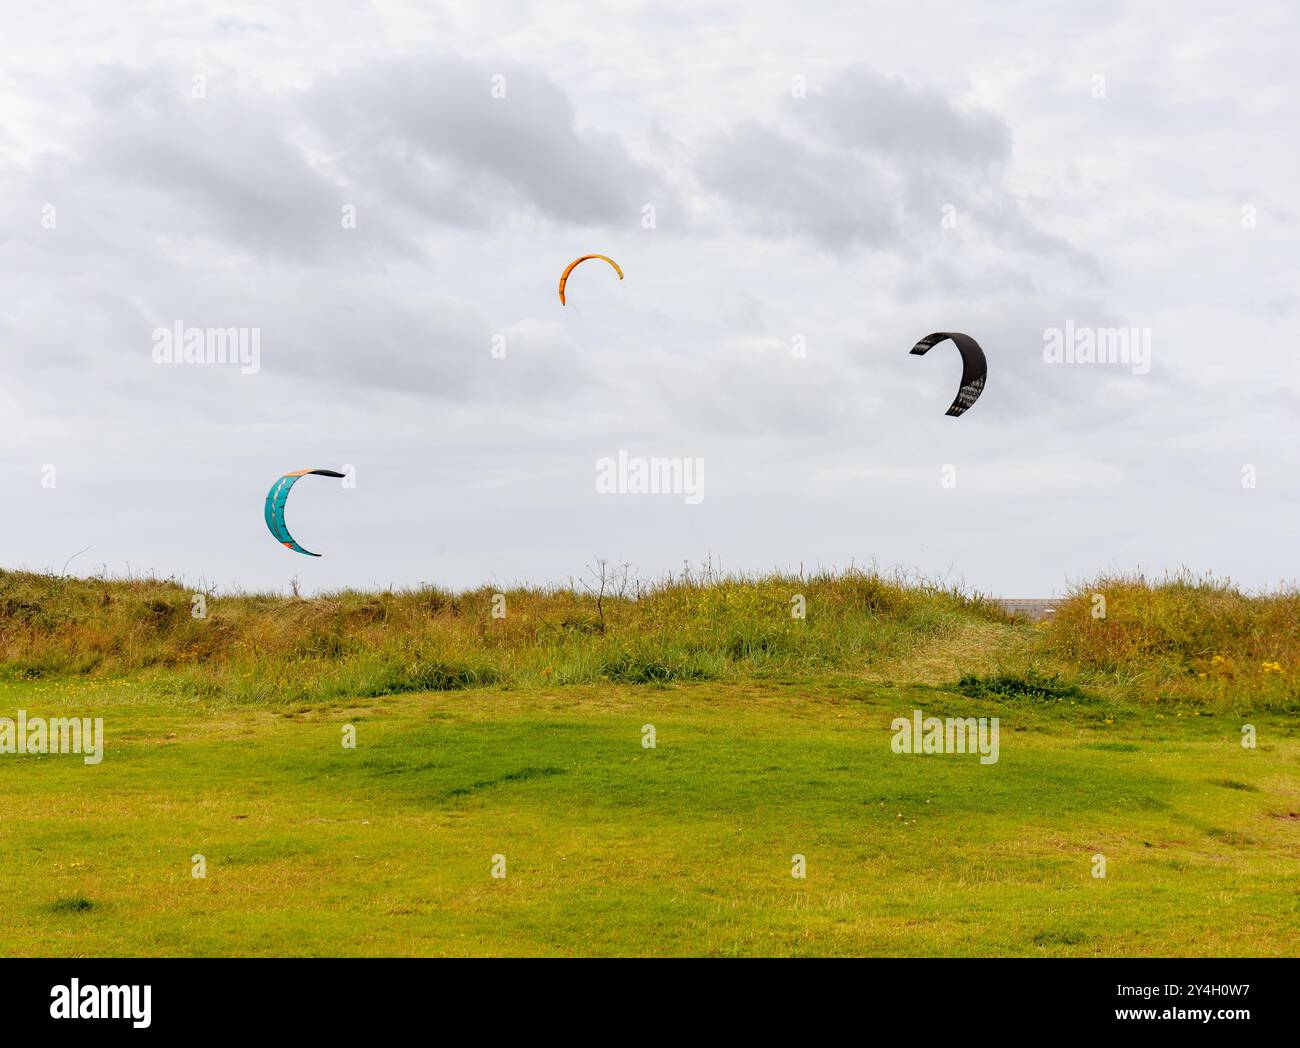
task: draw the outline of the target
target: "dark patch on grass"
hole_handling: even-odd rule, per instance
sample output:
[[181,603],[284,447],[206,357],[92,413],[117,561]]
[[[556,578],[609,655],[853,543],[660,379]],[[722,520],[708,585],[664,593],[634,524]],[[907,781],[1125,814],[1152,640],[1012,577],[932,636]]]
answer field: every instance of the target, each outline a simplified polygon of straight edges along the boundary
[[762,632],[754,635],[741,634],[734,637],[727,648],[728,656],[733,662],[756,656],[773,656],[786,653],[791,646],[785,637]]
[[1090,936],[1078,930],[1068,929],[1058,930],[1045,930],[1034,935],[1033,940],[1034,944],[1041,947],[1065,945],[1070,946],[1077,945],[1087,942]]
[[447,798],[466,796],[501,785],[565,774],[565,769],[552,766],[544,767],[528,767],[491,779],[480,780],[467,785],[455,787],[447,791]]
[[434,761],[420,761],[401,759],[394,761],[390,759],[384,761],[382,765],[370,760],[363,762],[363,766],[371,774],[376,776],[407,775],[422,772],[434,771],[447,767],[444,762]]
[[1168,809],[1168,801],[1149,793],[1136,793],[1131,795],[1123,795],[1118,798],[1122,805],[1133,810],[1152,811]]
[[1063,700],[1092,701],[1088,695],[1075,685],[1062,681],[1057,676],[1039,674],[1032,671],[1024,675],[1004,674],[983,678],[969,673],[960,679],[956,687],[961,694],[971,698],[989,698],[1018,699],[1034,701],[1059,701]]
[[713,675],[700,667],[687,665],[672,665],[656,659],[625,654],[621,654],[605,662],[600,672],[612,682],[646,684],[690,680],[711,680]]
[[1250,837],[1240,832],[1216,827],[1208,827],[1205,832],[1208,837],[1215,839],[1234,846],[1247,846],[1254,842]]
[[336,628],[335,630],[317,630],[300,639],[286,655],[286,660],[293,661],[337,662],[355,653],[364,651],[364,645],[356,640],[346,637]]
[[59,914],[87,912],[95,908],[96,904],[92,901],[84,897],[71,897],[57,900],[47,907],[50,912]]
[[139,604],[135,610],[137,619],[151,629],[162,631],[169,629],[179,617],[180,609],[178,605],[161,599],[154,598],[145,600]]
[[1208,780],[1210,784],[1233,790],[1252,792],[1260,792],[1257,786],[1237,780],[1224,778],[1222,779],[1214,779]]
[[605,624],[594,616],[565,616],[554,630],[562,634],[570,633],[574,634],[601,635],[605,633]]
[[1136,752],[1140,752],[1141,747],[1133,743],[1113,742],[1097,742],[1095,743],[1085,743],[1079,748],[1111,752],[1121,752],[1125,753]]
[[385,695],[419,692],[449,691],[495,684],[500,676],[494,669],[440,661],[428,661],[400,667],[395,666],[380,674],[356,694],[362,697],[377,697]]

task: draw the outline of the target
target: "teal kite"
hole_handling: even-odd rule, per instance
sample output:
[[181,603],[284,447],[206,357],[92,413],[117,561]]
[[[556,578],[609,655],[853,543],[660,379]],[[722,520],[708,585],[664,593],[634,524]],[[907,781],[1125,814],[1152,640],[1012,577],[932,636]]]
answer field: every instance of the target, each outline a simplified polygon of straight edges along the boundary
[[284,474],[279,478],[271,488],[266,497],[264,512],[265,521],[269,530],[282,545],[300,554],[316,557],[322,556],[306,549],[295,540],[286,527],[284,516],[285,506],[290,491],[295,483],[302,477],[308,475],[318,475],[335,478],[344,478],[346,474],[326,469],[304,469]]

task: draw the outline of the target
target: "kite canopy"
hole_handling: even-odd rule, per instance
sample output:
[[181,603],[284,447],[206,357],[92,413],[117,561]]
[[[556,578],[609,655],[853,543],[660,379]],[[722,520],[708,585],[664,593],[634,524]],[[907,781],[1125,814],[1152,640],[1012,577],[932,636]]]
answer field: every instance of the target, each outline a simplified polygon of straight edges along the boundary
[[609,257],[599,254],[590,254],[579,257],[569,264],[563,272],[559,282],[559,295],[562,305],[566,304],[565,290],[567,281],[572,270],[579,264],[590,259],[600,259],[607,262],[616,272],[621,281],[624,277],[623,272],[617,263]]
[[269,491],[265,501],[264,516],[268,528],[278,541],[288,548],[298,553],[315,557],[322,556],[303,548],[292,536],[285,525],[284,512],[289,493],[293,486],[302,476],[317,475],[335,478],[343,478],[346,474],[326,469],[304,469],[284,474],[278,479]]
[[926,336],[911,349],[911,354],[923,355],[935,345],[949,339],[957,346],[962,358],[963,368],[960,388],[955,399],[945,414],[955,417],[959,416],[972,406],[983,391],[987,374],[987,362],[981,347],[971,336],[956,332],[937,332]]

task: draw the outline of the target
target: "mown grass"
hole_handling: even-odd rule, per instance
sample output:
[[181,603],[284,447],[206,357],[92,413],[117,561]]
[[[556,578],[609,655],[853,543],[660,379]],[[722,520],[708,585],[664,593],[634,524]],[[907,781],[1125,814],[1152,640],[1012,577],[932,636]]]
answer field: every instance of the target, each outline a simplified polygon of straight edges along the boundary
[[[184,705],[125,690],[108,706],[93,681],[0,684],[0,705],[36,712],[82,708],[106,716],[105,760],[92,768],[75,756],[0,756],[0,890],[8,901],[0,953],[11,955],[1070,955],[1294,955],[1300,944],[1300,741],[1293,719],[1257,717],[1258,748],[1241,747],[1238,720],[1100,699],[1083,705],[990,694],[972,699],[955,686],[888,685],[843,679],[814,685],[748,682],[475,689],[323,703],[286,710]],[[1001,758],[991,766],[969,755],[896,755],[890,748],[890,720],[920,707],[926,714],[1000,717]],[[341,746],[343,726],[356,728],[356,749]],[[792,878],[793,856],[805,857],[807,877]],[[505,856],[505,879],[492,877],[494,856]],[[655,727],[655,748],[642,746],[647,724]],[[200,855],[207,876],[191,876]]]

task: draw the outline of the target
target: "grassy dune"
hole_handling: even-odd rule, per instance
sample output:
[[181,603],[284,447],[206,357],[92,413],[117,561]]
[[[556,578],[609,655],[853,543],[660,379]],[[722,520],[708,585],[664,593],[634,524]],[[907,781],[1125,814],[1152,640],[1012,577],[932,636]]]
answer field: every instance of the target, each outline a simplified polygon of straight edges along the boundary
[[[929,586],[908,586],[873,575],[745,580],[687,577],[631,592],[602,593],[568,589],[449,592],[435,589],[372,593],[342,592],[308,600],[266,596],[206,597],[206,617],[192,617],[194,594],[172,581],[107,582],[0,573],[0,638],[9,672],[21,676],[133,674],[161,689],[244,702],[268,702],[453,689],[484,685],[535,686],[597,682],[640,683],[744,678],[773,673],[818,674],[906,653],[920,640],[971,622],[1005,622],[999,609],[983,601]],[[792,616],[797,597],[806,605],[804,618]]]
[[[76,579],[0,570],[0,664],[7,679],[130,679],[149,691],[181,698],[276,704],[487,686],[532,687],[608,682],[637,684],[765,679],[812,681],[841,675],[904,679],[945,670],[1047,672],[1148,701],[1191,700],[1224,708],[1300,709],[1300,594],[1293,591],[1251,598],[1215,580],[1104,579],[1061,601],[1055,621],[1038,631],[1008,618],[997,605],[979,595],[872,573],[751,578],[687,575],[648,586],[608,582],[605,589],[483,589],[456,594],[436,589],[376,593],[342,592],[309,599],[262,595],[199,594],[173,581]],[[1105,598],[1106,617],[1093,616],[1097,593]],[[200,596],[205,617],[192,615]]]
[[[0,714],[103,716],[108,740],[99,766],[72,755],[0,755],[0,887],[8,901],[4,954],[1003,954],[1008,955],[1293,954],[1300,948],[1300,744],[1295,595],[1247,597],[1215,582],[1114,580],[1079,589],[1046,628],[1009,620],[985,600],[881,576],[675,580],[638,592],[507,591],[505,619],[492,618],[493,593],[340,594],[306,601],[266,596],[209,597],[206,619],[190,618],[191,591],[168,582],[80,580],[0,573]],[[893,753],[890,721],[917,709],[934,716],[999,717],[1001,759]],[[1094,592],[1106,595],[1107,618],[1093,619]],[[806,619],[790,617],[794,595],[806,597]],[[793,855],[805,856],[807,877],[791,877]],[[505,856],[506,877],[490,876],[496,855]],[[206,877],[191,877],[195,855],[204,856]],[[355,750],[340,744],[347,725],[356,730]],[[1247,723],[1258,745],[1240,744]]]

